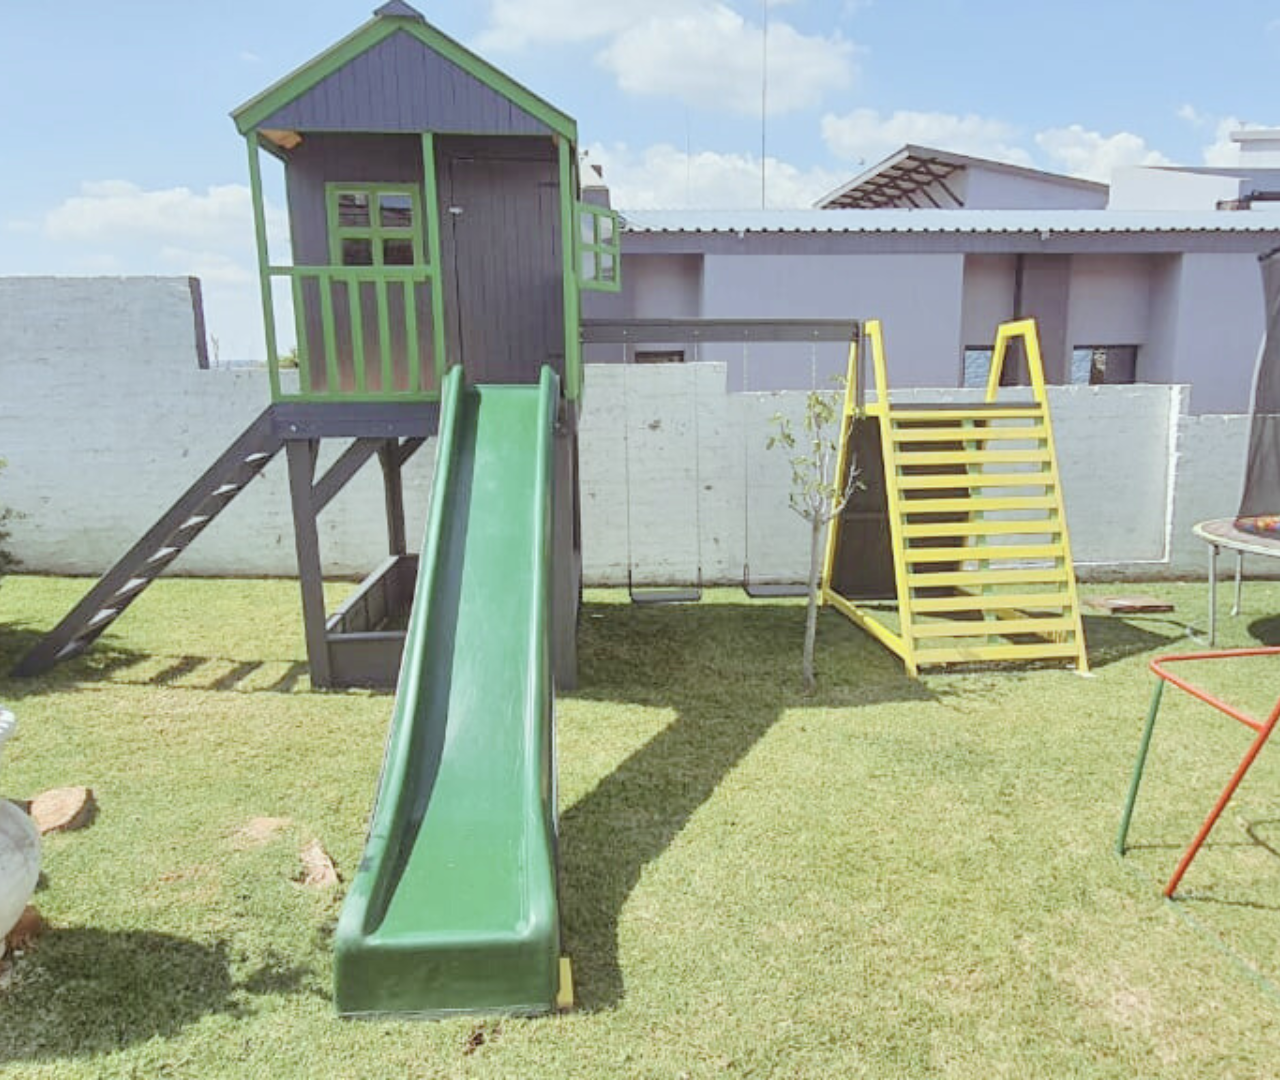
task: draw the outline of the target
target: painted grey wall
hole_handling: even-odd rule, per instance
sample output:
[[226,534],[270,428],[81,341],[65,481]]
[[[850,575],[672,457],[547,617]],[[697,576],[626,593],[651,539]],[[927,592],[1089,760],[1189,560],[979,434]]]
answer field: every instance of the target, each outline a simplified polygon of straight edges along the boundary
[[1066,337],[1068,348],[1103,345],[1146,345],[1151,324],[1152,294],[1155,257],[1128,255],[1101,256],[1081,254],[1071,257],[1071,279]]
[[998,325],[1014,318],[1014,299],[1016,287],[1017,257],[1012,255],[966,255],[964,263],[964,293],[962,313],[961,343],[963,348],[974,347],[988,347],[994,341]]
[[[702,316],[710,318],[878,318],[883,322],[887,353],[894,358],[902,386],[954,385],[958,382],[964,262],[961,255],[788,256],[750,257],[707,255],[702,274]],[[847,349],[837,344],[810,347],[752,345],[746,351],[740,346],[708,347],[707,356],[728,365],[730,389],[758,391],[811,386],[815,361],[817,385],[824,386],[846,369]]]
[[401,29],[363,53],[262,122],[258,128],[308,131],[419,132],[463,132],[475,134],[551,134],[543,123]]
[[1051,383],[1060,384],[1069,382],[1070,356],[1067,329],[1071,300],[1071,256],[1026,255],[1022,257],[1022,276],[1019,306],[1015,316],[1019,318],[1032,318],[1036,320],[1046,380]]

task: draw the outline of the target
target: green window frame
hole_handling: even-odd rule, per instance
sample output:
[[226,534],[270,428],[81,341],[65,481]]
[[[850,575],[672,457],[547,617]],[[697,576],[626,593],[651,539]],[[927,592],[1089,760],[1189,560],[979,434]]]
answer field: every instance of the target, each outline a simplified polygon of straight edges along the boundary
[[379,268],[389,266],[424,266],[424,219],[420,189],[414,184],[330,182],[326,184],[326,207],[331,264],[338,266],[362,266]]
[[621,222],[617,213],[607,208],[585,203],[578,203],[579,230],[578,235],[578,281],[581,289],[615,293],[621,291]]

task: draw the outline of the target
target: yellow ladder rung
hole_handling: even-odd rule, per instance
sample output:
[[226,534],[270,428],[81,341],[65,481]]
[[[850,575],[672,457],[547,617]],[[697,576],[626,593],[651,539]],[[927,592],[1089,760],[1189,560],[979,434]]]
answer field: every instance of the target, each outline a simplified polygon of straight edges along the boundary
[[919,498],[901,499],[898,505],[903,514],[958,512],[987,512],[1041,509],[1056,509],[1058,499],[1053,495],[1016,496],[953,498]]
[[903,525],[902,535],[907,539],[931,537],[1011,535],[1030,534],[1060,535],[1063,530],[1061,520],[1055,517],[1043,517],[1035,519],[993,520],[988,519],[957,522],[933,522]]
[[914,657],[918,665],[988,661],[1076,658],[1080,655],[1080,646],[1075,641],[1064,643],[1040,643],[960,646],[956,647],[922,649],[914,651]]
[[917,597],[911,602],[915,613],[932,613],[974,610],[1009,609],[1022,610],[1051,609],[1065,609],[1071,604],[1069,594],[1062,592],[1045,592],[1041,593],[1010,593],[970,594],[942,597]]
[[911,547],[906,550],[905,557],[908,564],[962,561],[986,561],[1024,559],[1061,559],[1065,553],[1061,544],[1041,545],[1008,545],[948,547]]
[[912,574],[908,585],[912,588],[939,587],[943,586],[970,587],[994,585],[1035,584],[1054,586],[1065,584],[1069,575],[1068,568],[1044,568],[992,569],[987,570],[943,572],[927,574]]
[[893,432],[894,441],[900,444],[940,442],[1035,441],[1041,441],[1047,438],[1046,428],[1039,424],[1031,426],[971,427],[949,429],[943,428],[923,428],[919,430],[896,428]]
[[980,419],[1041,419],[1044,415],[1043,406],[1031,404],[1005,407],[978,404],[969,407],[958,405],[940,408],[906,409],[891,406],[888,419],[895,424],[912,423],[928,423],[940,421],[962,421]]
[[1048,464],[1051,460],[1051,455],[1047,447],[1041,446],[1033,449],[1003,450],[914,451],[906,452],[895,455],[897,464],[901,466],[940,466],[1002,464]]
[[971,637],[980,636],[1007,636],[1017,634],[1057,634],[1074,631],[1074,619],[1069,617],[1007,619],[1003,618],[966,621],[956,620],[934,623],[912,623],[911,634],[914,639]]
[[932,474],[902,475],[897,477],[897,485],[900,491],[920,491],[967,488],[972,489],[1005,487],[1052,488],[1057,484],[1056,474],[1052,470],[1013,472],[972,472],[956,474]]

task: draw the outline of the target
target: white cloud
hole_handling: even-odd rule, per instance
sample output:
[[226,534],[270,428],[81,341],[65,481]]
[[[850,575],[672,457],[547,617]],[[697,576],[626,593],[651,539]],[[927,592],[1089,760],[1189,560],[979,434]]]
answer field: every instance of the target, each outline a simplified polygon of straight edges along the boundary
[[1076,123],[1067,127],[1050,129],[1037,133],[1034,141],[1050,159],[1054,168],[1064,170],[1073,176],[1106,182],[1117,167],[1172,164],[1161,152],[1149,148],[1142,137],[1129,132],[1122,132],[1109,136],[1088,130]]
[[[672,97],[693,106],[719,108],[750,115],[758,114],[761,103],[761,67],[765,32],[760,21],[749,21],[723,0],[646,0],[642,7],[631,0],[601,0],[583,6],[578,0],[492,0],[486,25],[474,44],[481,50],[514,51],[538,45],[596,43],[595,63],[610,73],[624,92],[635,95]],[[818,105],[826,93],[847,88],[853,77],[855,46],[838,32],[828,35],[804,34],[783,19],[770,19],[768,31],[769,112],[779,114]],[[768,0],[771,9],[797,0]]]
[[[149,274],[198,276],[202,282],[209,333],[220,338],[223,358],[261,357],[264,350],[250,188],[243,185],[211,186],[202,193],[185,187],[148,190],[126,180],[83,182],[78,194],[63,201],[45,214],[39,230],[50,245],[43,254],[59,262],[52,272],[76,274]],[[269,203],[266,211],[273,256],[280,260],[288,250],[287,227],[284,212]]]
[[[597,56],[596,62],[611,73],[624,93],[674,97],[691,106],[716,107],[748,115],[758,115],[761,105],[764,28],[747,20],[723,3],[701,4],[677,14],[651,14],[619,31]],[[854,45],[838,35],[827,37],[802,34],[785,21],[771,21],[768,36],[768,112],[781,114],[818,105],[826,93],[847,87],[852,79]]]
[[918,144],[1021,165],[1032,165],[1031,156],[1016,144],[1017,129],[1004,121],[972,114],[960,115],[944,113],[900,110],[886,116],[871,108],[858,108],[844,115],[826,114],[821,121],[822,136],[829,150],[836,156],[870,165],[908,143]]
[[1201,112],[1189,103],[1185,103],[1176,110],[1177,117],[1196,128],[1204,128],[1213,122],[1207,114]]
[[[578,0],[493,0],[489,5],[488,22],[474,43],[480,50],[515,51],[536,44],[591,41],[620,32],[635,21],[637,14],[634,0],[599,0],[586,4]],[[689,8],[689,0],[647,0],[643,11],[649,16],[676,15]]]
[[1215,126],[1215,137],[1214,142],[1203,147],[1202,154],[1204,164],[1208,166],[1229,167],[1239,166],[1239,145],[1230,139],[1231,133],[1246,127],[1236,117],[1225,117],[1218,120]]
[[[605,183],[610,187],[612,205],[626,210],[688,208],[756,208],[760,207],[761,179],[759,158],[749,154],[723,154],[704,151],[689,155],[668,144],[657,144],[635,152],[624,144],[603,145],[596,143],[587,148],[587,162],[603,166]],[[803,170],[774,158],[768,158],[766,176],[767,203],[770,208],[810,207],[814,200],[848,177],[822,169]]]

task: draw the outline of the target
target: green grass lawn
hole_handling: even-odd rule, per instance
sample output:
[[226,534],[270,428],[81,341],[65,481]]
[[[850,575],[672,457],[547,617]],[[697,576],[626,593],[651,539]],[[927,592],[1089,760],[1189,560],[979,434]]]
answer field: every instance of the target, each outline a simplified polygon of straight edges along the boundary
[[[330,1006],[330,940],[342,892],[297,886],[299,847],[318,838],[347,877],[357,865],[392,703],[388,694],[309,692],[295,583],[162,580],[90,654],[36,681],[0,680],[0,696],[20,717],[0,771],[0,790],[15,798],[69,783],[92,786],[101,808],[91,829],[45,838],[46,883],[36,899],[51,928],[0,994],[0,1073],[7,1077],[1118,1077],[1275,1077],[1280,1064],[1280,745],[1263,756],[1184,883],[1189,899],[1163,903],[1159,887],[1246,744],[1247,732],[1179,695],[1169,694],[1125,861],[1113,854],[1114,834],[1150,691],[1147,658],[1190,645],[1177,621],[1203,623],[1204,585],[1159,586],[1178,606],[1173,620],[1089,618],[1093,678],[1053,669],[904,676],[897,660],[831,612],[820,621],[818,693],[799,692],[803,607],[719,591],[697,606],[633,608],[618,593],[589,593],[581,630],[581,688],[558,703],[564,934],[581,1008],[561,1018],[431,1022],[341,1022]],[[14,577],[0,585],[0,670],[72,604],[86,582]],[[1220,623],[1221,645],[1280,641],[1280,585],[1248,585],[1245,616]],[[1262,660],[1213,675],[1223,693],[1261,710],[1280,689],[1272,662]],[[239,832],[252,817],[288,818],[276,837],[254,844]]]

